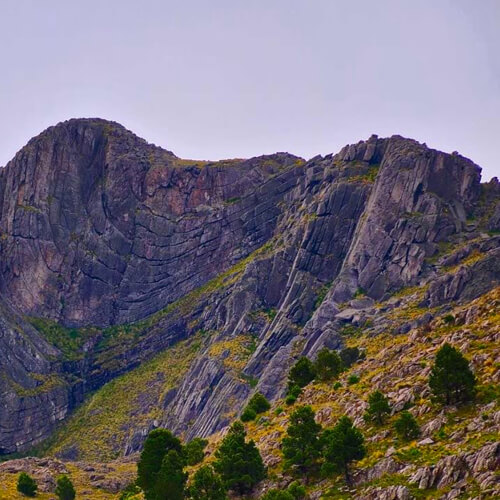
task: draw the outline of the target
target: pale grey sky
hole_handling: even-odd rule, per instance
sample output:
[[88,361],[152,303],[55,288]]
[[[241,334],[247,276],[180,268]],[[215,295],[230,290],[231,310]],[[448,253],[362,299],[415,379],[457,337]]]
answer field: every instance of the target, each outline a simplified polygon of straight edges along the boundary
[[457,150],[482,166],[487,179],[500,173],[500,0],[162,0],[0,0],[0,165],[4,165],[31,138],[48,126],[72,117],[100,117],[118,121],[137,134],[186,158],[209,159],[250,156],[285,150],[308,158],[320,153],[337,152],[342,146],[371,136],[399,134],[412,137],[444,151]]

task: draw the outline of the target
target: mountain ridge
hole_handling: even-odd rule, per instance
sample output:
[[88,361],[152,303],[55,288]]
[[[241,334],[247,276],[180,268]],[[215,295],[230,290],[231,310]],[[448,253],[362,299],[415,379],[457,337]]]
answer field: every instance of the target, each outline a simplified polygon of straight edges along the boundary
[[[0,173],[0,286],[3,308],[0,324],[2,412],[0,416],[0,452],[24,451],[46,439],[83,401],[86,395],[118,376],[131,371],[181,341],[200,337],[199,349],[180,379],[163,395],[161,411],[150,420],[139,402],[135,410],[146,417],[110,452],[131,454],[140,449],[146,432],[159,424],[187,437],[212,435],[230,423],[254,389],[275,400],[283,395],[288,366],[300,355],[313,357],[321,347],[340,348],[345,341],[341,333],[346,326],[368,330],[376,335],[388,328],[401,333],[426,324],[451,305],[476,299],[499,283],[500,186],[498,180],[480,184],[480,167],[460,155],[443,153],[400,135],[380,140],[376,135],[342,149],[337,155],[317,156],[307,161],[287,153],[216,162],[184,160],[143,140],[115,123],[93,119],[74,119],[50,128],[29,142]],[[377,304],[388,304],[399,291],[416,286],[426,290],[417,303],[420,315],[403,321],[376,317]],[[80,449],[69,447],[58,452],[66,458],[79,458]]]

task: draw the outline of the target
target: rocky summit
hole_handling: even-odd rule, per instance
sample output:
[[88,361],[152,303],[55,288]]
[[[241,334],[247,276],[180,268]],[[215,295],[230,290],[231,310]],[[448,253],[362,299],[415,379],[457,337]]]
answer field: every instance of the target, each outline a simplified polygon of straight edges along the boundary
[[[17,498],[14,481],[22,470],[39,479],[39,498],[52,498],[58,474],[70,474],[81,498],[117,498],[134,477],[137,458],[151,429],[166,428],[187,442],[196,437],[208,438],[207,462],[252,395],[260,393],[271,403],[271,410],[245,424],[246,432],[254,439],[267,467],[267,478],[249,493],[256,499],[273,489],[285,490],[297,477],[284,460],[281,442],[294,409],[302,404],[313,408],[316,422],[331,429],[342,415],[348,415],[365,436],[366,455],[354,464],[350,482],[317,473],[303,482],[309,498],[407,499],[412,498],[498,498],[500,461],[498,384],[500,380],[500,184],[497,178],[481,184],[481,167],[456,152],[449,155],[402,136],[376,137],[347,146],[338,153],[305,160],[288,153],[213,162],[186,160],[143,140],[116,123],[98,119],[73,119],[51,127],[30,141],[0,172],[0,455],[7,460],[0,465],[0,498]],[[475,399],[466,405],[441,404],[432,397],[428,379],[439,348],[446,343],[455,347],[468,359],[477,382]],[[340,352],[350,347],[363,355],[332,382],[316,378],[290,400],[289,370],[303,357],[313,361],[324,348]],[[377,427],[364,419],[369,393],[377,388],[387,396],[391,409],[386,424]],[[390,423],[407,409],[420,424],[420,436],[407,445],[397,440]]]

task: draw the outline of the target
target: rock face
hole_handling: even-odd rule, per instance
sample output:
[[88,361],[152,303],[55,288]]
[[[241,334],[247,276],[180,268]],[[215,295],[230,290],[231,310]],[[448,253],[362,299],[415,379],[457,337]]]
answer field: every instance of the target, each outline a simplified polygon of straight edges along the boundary
[[[145,142],[115,123],[84,118],[57,124],[29,142],[0,173],[0,290],[5,304],[0,323],[1,398],[0,453],[26,449],[49,435],[54,425],[82,400],[83,395],[184,338],[205,331],[202,349],[178,387],[167,395],[161,423],[188,437],[207,435],[226,426],[255,386],[271,399],[281,395],[288,367],[299,354],[312,355],[322,346],[341,347],[340,330],[347,324],[361,324],[371,313],[374,303],[403,287],[432,281],[439,274],[446,285],[428,289],[427,305],[474,298],[499,281],[498,241],[485,236],[476,251],[488,256],[473,263],[479,271],[463,270],[464,277],[440,272],[446,267],[435,260],[444,247],[477,239],[494,224],[498,196],[496,184],[486,190],[480,183],[480,167],[458,155],[447,155],[400,136],[383,139],[373,136],[336,154],[304,161],[288,153],[212,163],[178,159],[174,154]],[[214,356],[214,348],[250,335],[256,343],[247,358],[232,362],[229,348]],[[127,454],[138,449],[148,428],[141,428],[126,446]],[[457,264],[468,256],[457,257]]]

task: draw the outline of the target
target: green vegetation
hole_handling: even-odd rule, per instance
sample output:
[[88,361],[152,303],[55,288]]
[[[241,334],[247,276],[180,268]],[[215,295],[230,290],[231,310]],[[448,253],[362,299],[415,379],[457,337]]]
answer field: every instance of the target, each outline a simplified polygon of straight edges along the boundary
[[315,416],[314,412],[310,406],[301,406],[294,411],[290,416],[290,420],[287,430],[287,435],[282,441],[282,452],[285,459],[285,467],[296,467],[299,472],[307,476],[308,472],[313,469],[320,455],[320,442],[319,437],[321,429],[321,425],[315,422]]
[[322,467],[323,474],[339,473],[343,473],[347,484],[351,484],[349,469],[351,462],[362,459],[366,454],[363,436],[359,430],[353,425],[351,420],[346,416],[342,416],[332,430],[325,430],[322,436],[322,441],[324,449],[324,455],[325,461]]
[[193,500],[226,500],[227,498],[226,490],[220,476],[216,474],[212,466],[203,466],[194,473],[188,495]]
[[470,369],[468,361],[457,349],[446,343],[438,350],[432,370],[429,379],[429,385],[434,395],[439,399],[444,401],[446,405],[453,404],[462,404],[473,399],[475,392],[476,380],[474,375]]
[[295,386],[302,388],[309,384],[309,383],[313,381],[316,375],[315,369],[313,363],[309,359],[305,357],[301,357],[290,370],[288,380],[288,387],[291,388]]
[[368,401],[369,405],[365,413],[364,417],[365,421],[370,422],[374,422],[378,425],[384,424],[386,417],[390,414],[391,410],[388,400],[380,391],[377,390],[369,395]]
[[314,363],[314,370],[316,378],[321,381],[328,381],[338,377],[344,369],[344,365],[339,355],[336,351],[330,350],[328,348],[324,348],[319,351],[316,359]]
[[169,449],[163,458],[160,468],[156,476],[156,479],[152,491],[146,491],[146,500],[161,500],[165,499],[174,500],[184,500],[185,486],[187,481],[188,475],[184,470],[184,461],[180,452],[175,449]]
[[67,475],[62,475],[58,477],[55,492],[59,500],[75,500],[76,492],[72,482]]
[[184,446],[184,452],[186,460],[187,465],[193,466],[203,461],[205,455],[204,450],[208,443],[207,439],[198,438],[194,438]]
[[404,441],[408,441],[412,440],[417,439],[420,434],[420,429],[416,420],[412,414],[408,411],[403,411],[398,418],[394,423],[394,428],[399,438]]
[[[149,433],[144,445],[137,467],[137,483],[144,491],[147,498],[155,498],[158,493],[156,489],[157,482],[160,474],[160,470],[164,465],[164,459],[170,451],[176,452],[178,455],[182,450],[182,446],[180,440],[174,436],[171,432],[165,429],[155,429]],[[178,462],[176,457],[172,456],[164,466],[169,469],[173,464]]]
[[261,481],[266,475],[266,471],[260,454],[253,440],[246,442],[246,433],[243,424],[237,421],[231,427],[228,433],[221,443],[215,454],[214,469],[221,475],[225,488],[241,495],[249,493],[257,483]]
[[350,368],[356,362],[364,357],[364,353],[361,352],[358,347],[346,347],[340,351],[339,355],[341,360],[343,364],[346,369]]
[[270,409],[271,406],[267,399],[260,393],[256,392],[252,397],[245,408],[241,416],[241,419],[244,423],[255,419],[256,415],[263,413]]
[[30,497],[35,497],[37,489],[37,485],[34,479],[25,472],[21,472],[18,477],[17,486],[17,490],[24,495]]
[[[89,397],[68,419],[47,444],[49,454],[58,454],[67,449],[77,449],[79,458],[88,460],[103,461],[113,460],[123,448],[126,441],[131,438],[134,429],[147,427],[153,420],[161,418],[164,398],[188,370],[200,347],[200,336],[196,335],[186,341],[182,341],[131,371],[110,381]],[[92,434],[86,431],[92,428]]]

